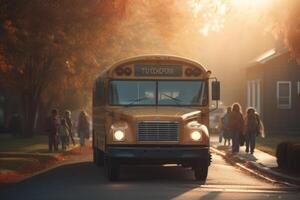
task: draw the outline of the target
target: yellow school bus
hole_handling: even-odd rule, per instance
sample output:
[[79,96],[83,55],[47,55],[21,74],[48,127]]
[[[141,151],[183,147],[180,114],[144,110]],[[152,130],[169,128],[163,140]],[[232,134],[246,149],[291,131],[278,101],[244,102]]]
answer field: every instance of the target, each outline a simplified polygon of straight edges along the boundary
[[[98,165],[104,165],[109,179],[114,180],[118,179],[121,165],[140,164],[176,164],[186,167],[192,167],[196,180],[206,180],[210,163],[209,138],[208,126],[209,120],[209,81],[211,72],[206,69],[199,63],[182,57],[163,55],[145,55],[122,60],[105,69],[97,78],[94,85],[93,98],[93,154],[94,162]],[[214,100],[218,100],[219,92],[216,88],[212,93]]]

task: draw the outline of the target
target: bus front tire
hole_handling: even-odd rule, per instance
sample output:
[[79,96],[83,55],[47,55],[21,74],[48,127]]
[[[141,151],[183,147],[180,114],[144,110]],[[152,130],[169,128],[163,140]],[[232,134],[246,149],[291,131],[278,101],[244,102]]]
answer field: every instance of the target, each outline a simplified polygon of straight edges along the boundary
[[97,150],[94,146],[93,148],[93,161],[96,165],[97,163],[97,151],[96,153]]
[[118,180],[120,172],[120,167],[119,163],[115,160],[111,158],[107,158],[105,165],[106,163],[106,170],[107,176],[110,181],[114,181]]
[[209,163],[207,159],[202,159],[204,160],[200,160],[195,163],[193,169],[194,167],[194,172],[196,180],[199,181],[206,181],[208,173],[208,169]]
[[104,165],[104,153],[96,148],[94,148],[93,151],[93,160],[96,165],[99,166],[99,167]]

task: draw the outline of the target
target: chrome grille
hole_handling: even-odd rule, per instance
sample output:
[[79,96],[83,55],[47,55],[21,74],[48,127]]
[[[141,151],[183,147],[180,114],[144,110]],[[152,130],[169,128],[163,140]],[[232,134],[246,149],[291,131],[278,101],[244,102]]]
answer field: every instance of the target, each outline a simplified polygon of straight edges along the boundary
[[142,122],[138,122],[137,131],[137,137],[138,141],[178,141],[179,139],[179,123],[174,121],[140,121]]

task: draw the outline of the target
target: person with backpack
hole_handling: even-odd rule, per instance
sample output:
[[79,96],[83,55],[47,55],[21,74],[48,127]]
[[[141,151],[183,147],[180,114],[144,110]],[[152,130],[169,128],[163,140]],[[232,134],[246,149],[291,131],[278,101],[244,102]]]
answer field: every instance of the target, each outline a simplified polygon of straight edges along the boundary
[[59,128],[58,134],[61,142],[63,152],[64,151],[67,149],[67,141],[69,137],[69,129],[65,119],[62,119],[61,122],[61,124]]
[[69,135],[69,137],[67,141],[68,145],[69,145],[71,139],[73,146],[75,146],[74,134],[73,129],[73,124],[71,116],[71,111],[67,110],[65,112],[65,117],[66,123],[68,127]]
[[245,132],[246,148],[246,153],[249,153],[249,149],[252,155],[254,152],[256,140],[256,137],[263,134],[263,128],[262,123],[258,114],[255,110],[254,108],[248,108],[246,113],[245,122],[245,129],[244,134]]
[[58,132],[60,125],[59,117],[57,109],[53,109],[51,112],[51,116],[47,119],[47,126],[46,130],[48,133],[48,139],[49,151],[51,152],[53,149],[54,147],[54,151],[57,151],[58,149]]
[[241,110],[241,107],[239,103],[234,103],[232,106],[232,110],[229,115],[229,131],[231,132],[232,136],[232,153],[238,153],[240,146],[242,137],[243,138],[244,120]]
[[79,115],[77,128],[78,134],[80,138],[80,145],[81,147],[85,146],[85,141],[86,137],[88,140],[89,136],[89,132],[90,134],[89,127],[90,129],[89,125],[90,126],[87,113],[85,111],[81,111]]
[[226,144],[231,145],[230,143],[232,136],[232,135],[229,129],[229,117],[232,109],[230,108],[232,107],[228,107],[227,110],[226,114],[222,117],[222,126],[223,132],[224,142],[224,146],[226,146]]

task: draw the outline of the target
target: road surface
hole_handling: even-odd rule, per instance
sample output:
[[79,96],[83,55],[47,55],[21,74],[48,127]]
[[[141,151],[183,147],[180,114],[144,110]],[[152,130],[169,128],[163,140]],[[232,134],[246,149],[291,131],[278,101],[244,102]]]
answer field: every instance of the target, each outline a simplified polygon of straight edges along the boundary
[[80,159],[67,163],[18,183],[0,188],[0,199],[3,200],[35,200],[50,199],[57,200],[61,199],[84,200],[116,199],[120,200],[127,199],[151,200],[156,199],[228,199],[232,200],[237,199],[273,199],[283,199],[287,200],[292,199],[300,200],[300,191],[293,188],[278,184],[273,184],[237,168],[227,163],[219,156],[214,154],[207,181],[204,185],[194,180],[193,172],[189,169],[175,166],[155,167],[148,166],[140,167],[129,166],[121,168],[121,180],[117,182],[109,182],[105,177],[103,168],[98,168],[92,163],[90,155],[82,155]]

